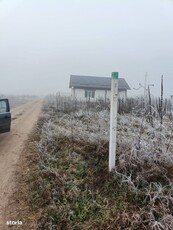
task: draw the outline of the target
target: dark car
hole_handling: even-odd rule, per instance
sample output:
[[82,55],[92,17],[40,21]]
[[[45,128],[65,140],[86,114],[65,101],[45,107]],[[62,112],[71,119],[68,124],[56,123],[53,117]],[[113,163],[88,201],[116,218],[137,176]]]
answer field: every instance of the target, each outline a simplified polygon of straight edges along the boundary
[[11,118],[10,107],[8,99],[0,99],[0,133],[2,133],[9,132],[11,127]]

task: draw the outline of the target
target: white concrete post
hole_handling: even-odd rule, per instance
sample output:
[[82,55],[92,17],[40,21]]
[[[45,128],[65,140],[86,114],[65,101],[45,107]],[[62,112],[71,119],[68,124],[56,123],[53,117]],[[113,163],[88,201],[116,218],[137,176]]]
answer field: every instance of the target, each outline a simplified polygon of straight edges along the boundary
[[117,123],[117,113],[118,95],[118,72],[113,72],[112,74],[111,91],[111,100],[110,117],[110,132],[109,149],[109,169],[110,173],[115,167],[116,155],[116,141]]

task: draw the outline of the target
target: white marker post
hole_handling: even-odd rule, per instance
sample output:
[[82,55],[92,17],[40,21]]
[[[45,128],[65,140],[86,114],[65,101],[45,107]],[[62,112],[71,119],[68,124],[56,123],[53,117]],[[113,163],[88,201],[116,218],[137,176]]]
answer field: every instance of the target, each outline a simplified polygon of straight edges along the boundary
[[117,123],[117,113],[118,95],[118,72],[113,72],[112,74],[111,91],[111,100],[110,117],[110,133],[109,150],[109,169],[110,173],[115,167],[116,155],[116,141]]

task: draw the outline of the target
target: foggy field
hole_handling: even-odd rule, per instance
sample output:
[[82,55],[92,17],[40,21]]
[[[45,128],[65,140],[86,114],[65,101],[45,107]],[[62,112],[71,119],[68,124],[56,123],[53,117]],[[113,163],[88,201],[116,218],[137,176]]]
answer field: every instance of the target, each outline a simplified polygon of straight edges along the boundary
[[13,108],[28,102],[37,98],[36,96],[24,95],[5,95],[2,97],[7,98],[8,98],[10,103],[10,107]]
[[10,105],[11,108],[14,108],[28,102],[33,100],[37,98],[38,98],[38,96],[30,95],[0,95],[0,98],[8,98]]
[[110,174],[108,170],[109,122],[109,105],[106,110],[101,103],[89,104],[79,102],[75,104],[68,98],[60,98],[48,97],[44,104],[43,113],[39,120],[38,125],[28,145],[29,149],[24,153],[22,161],[23,168],[20,182],[21,191],[20,196],[21,204],[24,208],[29,203],[29,209],[18,213],[27,221],[34,219],[33,225],[35,229],[116,229],[145,229],[158,230],[173,229],[173,178],[172,174],[173,170],[173,126],[169,116],[165,115],[161,126],[160,122],[159,115],[153,118],[153,127],[146,116],[136,116],[136,111],[118,116],[117,153],[116,170]]

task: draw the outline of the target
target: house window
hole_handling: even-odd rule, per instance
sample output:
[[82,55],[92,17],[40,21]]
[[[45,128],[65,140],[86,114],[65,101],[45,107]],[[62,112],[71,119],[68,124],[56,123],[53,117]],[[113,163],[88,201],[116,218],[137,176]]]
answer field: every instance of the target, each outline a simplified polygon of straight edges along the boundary
[[95,91],[89,90],[85,90],[85,98],[95,98]]

